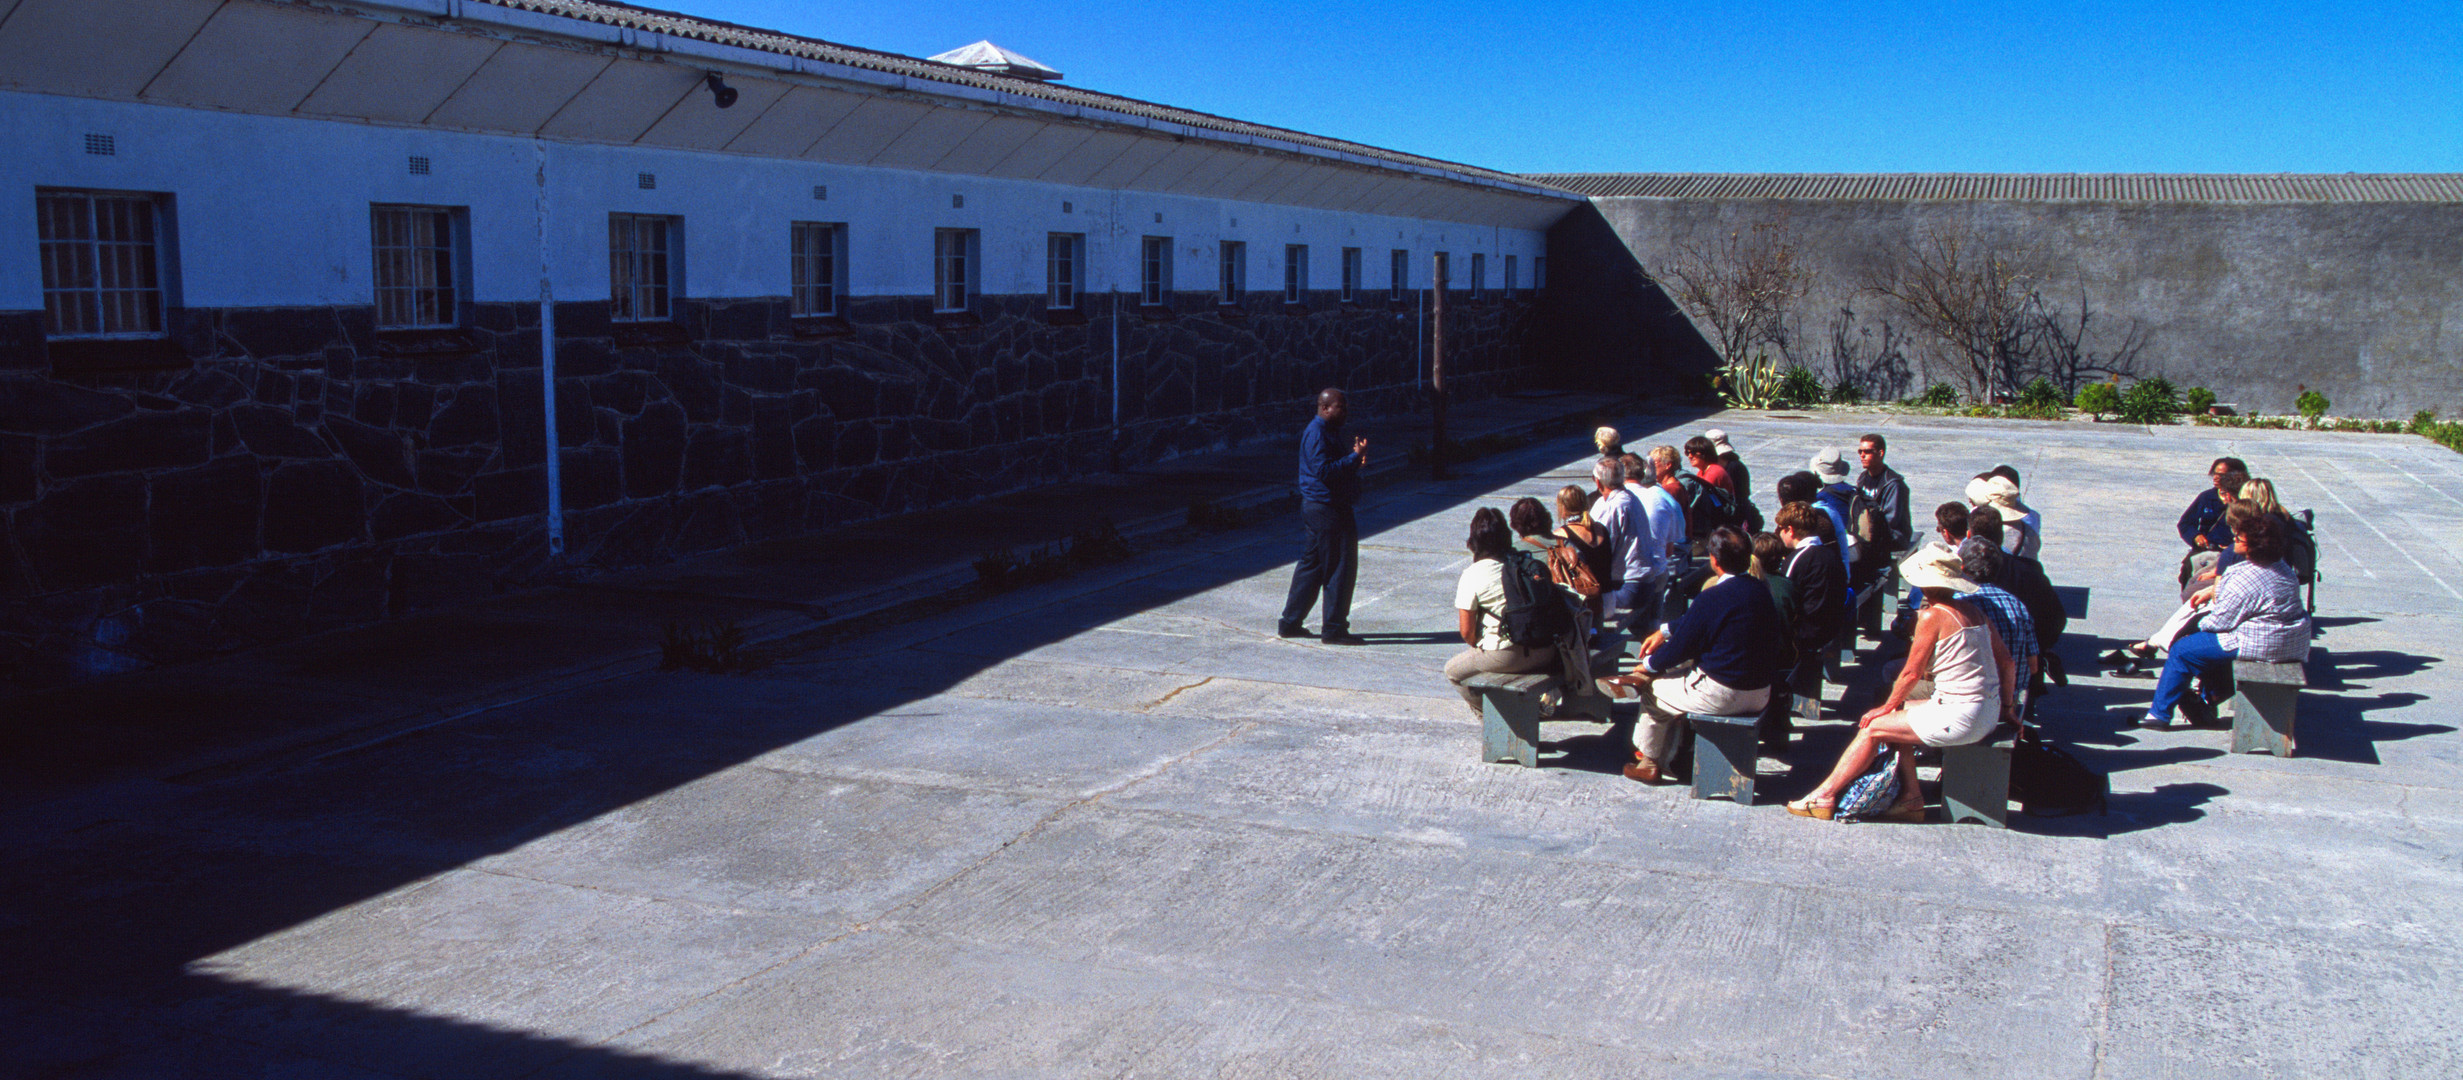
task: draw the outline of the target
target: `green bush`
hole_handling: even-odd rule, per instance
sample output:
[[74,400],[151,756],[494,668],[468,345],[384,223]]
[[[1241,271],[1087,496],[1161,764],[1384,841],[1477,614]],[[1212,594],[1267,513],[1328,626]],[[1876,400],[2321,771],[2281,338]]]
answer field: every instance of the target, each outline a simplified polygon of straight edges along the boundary
[[2315,390],[2304,390],[2295,401],[2295,409],[2313,427],[2332,404],[2326,396]]
[[2210,389],[2203,387],[2193,387],[2184,394],[2184,404],[2188,412],[2195,414],[2204,414],[2216,403],[2216,396]]
[[1923,407],[1942,408],[1950,408],[1959,404],[1959,394],[1955,388],[1946,383],[1933,383],[1921,394],[1908,400],[1906,404]]
[[1827,397],[1830,402],[1840,404],[1856,404],[1863,401],[1863,392],[1850,381],[1843,380],[1828,388]]
[[2157,376],[2139,380],[2121,395],[2119,413],[2124,419],[2134,423],[2151,424],[2169,424],[2181,409],[2178,390],[2167,379]]
[[1807,369],[1800,366],[1790,368],[1781,379],[1772,404],[1779,405],[1803,405],[1822,404],[1825,399],[1823,387],[1817,377]]
[[2031,412],[2040,412],[2047,409],[2058,411],[2063,402],[2057,387],[2046,378],[2038,377],[2021,389],[2016,398],[2016,405]]
[[2119,412],[2121,405],[2121,396],[2117,388],[2110,383],[2098,382],[2081,387],[2076,396],[2074,404],[2081,411],[2091,413],[2099,419],[2105,414]]
[[2416,412],[2410,422],[2407,429],[2410,433],[2427,435],[2438,426],[2436,420],[2436,408],[2427,408]]

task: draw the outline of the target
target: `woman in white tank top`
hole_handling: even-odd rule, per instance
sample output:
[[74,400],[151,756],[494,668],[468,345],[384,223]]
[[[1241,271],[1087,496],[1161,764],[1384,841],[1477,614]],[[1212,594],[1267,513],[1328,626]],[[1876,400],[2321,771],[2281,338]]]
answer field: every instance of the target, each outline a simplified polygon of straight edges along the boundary
[[[2014,717],[2014,668],[2009,650],[1979,609],[1953,597],[1979,588],[1964,573],[1954,553],[1927,548],[1910,557],[1900,568],[1902,577],[1923,592],[1926,601],[1916,624],[1908,660],[1886,700],[1860,718],[1859,729],[1827,779],[1805,798],[1788,804],[1791,814],[1831,820],[1838,795],[1869,767],[1882,745],[1911,750],[1917,745],[1944,746],[1964,745],[1985,738],[2002,719]],[[1925,808],[1911,752],[1899,754],[1900,795],[1884,820],[1923,821]],[[1907,701],[1918,682],[1929,678],[1934,685],[1931,698]]]

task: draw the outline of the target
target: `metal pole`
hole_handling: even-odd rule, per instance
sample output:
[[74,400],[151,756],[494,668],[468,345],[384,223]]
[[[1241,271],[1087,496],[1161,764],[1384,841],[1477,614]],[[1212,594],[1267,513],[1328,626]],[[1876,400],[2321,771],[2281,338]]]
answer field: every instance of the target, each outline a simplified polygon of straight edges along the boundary
[[1432,479],[1444,479],[1446,474],[1446,411],[1444,319],[1448,265],[1446,252],[1437,252],[1433,257],[1433,275],[1430,296],[1429,373],[1432,413]]
[[543,140],[534,140],[537,185],[536,222],[539,246],[539,291],[544,440],[545,512],[549,555],[560,557],[566,548],[561,497],[560,452],[557,411],[556,334],[551,268],[550,198],[546,190],[546,148]]

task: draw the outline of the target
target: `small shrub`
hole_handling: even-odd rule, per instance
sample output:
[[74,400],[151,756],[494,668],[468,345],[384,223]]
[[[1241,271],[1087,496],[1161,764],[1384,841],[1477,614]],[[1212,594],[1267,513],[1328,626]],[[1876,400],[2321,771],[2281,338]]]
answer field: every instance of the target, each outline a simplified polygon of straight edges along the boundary
[[2438,426],[2436,420],[2436,408],[2426,408],[2415,412],[2407,429],[2410,433],[2428,435]]
[[1863,402],[1863,393],[1854,383],[1843,380],[1828,388],[1827,397],[1830,402],[1838,404],[1856,404]]
[[2203,387],[2193,387],[2184,393],[2184,406],[2191,414],[2204,414],[2216,403],[2216,396],[2210,389]]
[[2115,386],[2108,382],[2089,384],[2080,388],[2073,403],[2080,411],[2090,413],[2100,420],[2106,414],[2118,412],[2121,407],[2121,394]]
[[2023,387],[2017,396],[2015,404],[2030,410],[2059,409],[2062,403],[2059,389],[2047,378],[2039,377]]
[[2317,390],[2303,390],[2296,400],[2295,408],[2310,426],[2315,427],[2322,416],[2331,405],[2329,399]]
[[1825,401],[1824,391],[1817,377],[1807,369],[1800,366],[1790,368],[1781,379],[1773,399],[1773,405],[1792,406],[1820,404]]
[[2179,394],[2173,384],[2159,376],[2142,379],[2122,393],[2119,410],[2122,417],[2130,422],[2146,424],[2169,424],[2180,410]]
[[1955,388],[1946,383],[1933,383],[1923,392],[1905,403],[1915,406],[1938,408],[1951,408],[1959,404],[1959,394]]
[[2051,403],[2030,404],[2023,401],[2008,408],[2003,414],[2011,418],[2041,420],[2059,420],[2066,419],[2066,413],[2056,397]]

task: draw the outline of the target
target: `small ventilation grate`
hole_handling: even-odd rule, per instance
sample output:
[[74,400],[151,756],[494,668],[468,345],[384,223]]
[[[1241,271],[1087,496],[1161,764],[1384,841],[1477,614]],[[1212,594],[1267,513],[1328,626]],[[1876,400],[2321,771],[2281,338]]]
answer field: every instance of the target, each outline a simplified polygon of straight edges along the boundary
[[1062,213],[1066,214],[1070,214],[1074,212],[1073,207],[1073,203],[1069,201],[1062,201]]
[[961,194],[952,194],[952,208],[964,208],[964,196]]
[[1162,223],[1163,219],[1163,213],[1158,211],[1153,214],[1155,223]]
[[816,201],[826,201],[828,197],[828,189],[826,185],[814,185],[812,188],[812,198]]
[[91,155],[108,156],[116,156],[116,141],[114,135],[98,133],[89,133],[84,136],[84,152]]
[[421,155],[413,155],[408,157],[408,174],[423,176],[431,174],[432,169],[430,157]]
[[658,183],[656,174],[647,172],[637,173],[637,186],[643,190],[651,190],[656,189]]

